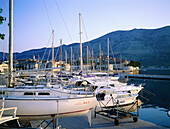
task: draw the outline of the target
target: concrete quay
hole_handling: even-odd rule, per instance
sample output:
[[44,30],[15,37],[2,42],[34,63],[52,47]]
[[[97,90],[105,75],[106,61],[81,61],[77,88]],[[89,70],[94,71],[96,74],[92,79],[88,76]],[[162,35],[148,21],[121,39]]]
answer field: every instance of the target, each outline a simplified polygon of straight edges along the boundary
[[[59,121],[59,125],[61,125],[61,128],[64,129],[168,129],[167,127],[163,127],[143,120],[140,120],[139,118],[138,122],[133,122],[133,120],[132,118],[128,119],[123,119],[119,121],[121,123],[117,126],[115,126],[114,121],[113,119],[107,118],[103,116],[99,115],[98,114],[96,118],[95,119],[92,115],[92,125],[93,126],[89,127],[87,119],[85,116],[74,117],[66,118],[60,118]],[[37,127],[42,121],[32,121],[31,124],[33,127]],[[41,126],[42,128],[46,126],[50,121],[47,121],[47,123],[45,123]],[[45,129],[53,129],[53,125],[51,123],[50,126]]]
[[133,74],[125,74],[125,77],[128,78],[135,78],[148,79],[152,79],[165,80],[170,80],[170,76],[168,75],[152,75],[138,74],[139,75]]

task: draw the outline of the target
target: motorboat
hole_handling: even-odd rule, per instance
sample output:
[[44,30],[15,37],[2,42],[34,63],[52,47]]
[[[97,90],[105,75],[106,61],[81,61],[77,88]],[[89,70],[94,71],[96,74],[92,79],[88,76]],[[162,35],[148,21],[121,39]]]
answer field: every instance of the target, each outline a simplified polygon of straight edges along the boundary
[[96,95],[96,97],[98,101],[98,106],[104,108],[112,108],[118,106],[125,106],[130,105],[136,101],[136,97],[139,95],[135,94],[131,94],[127,92],[115,92],[107,90],[106,90],[102,92],[98,92]]
[[79,87],[90,87],[90,89],[91,89],[97,93],[98,91],[96,90],[102,90],[103,87],[106,87],[113,90],[113,91],[122,92],[126,91],[127,92],[134,94],[138,94],[143,88],[142,84],[138,85],[132,84],[128,85],[127,83],[122,83],[118,81],[114,81],[107,77],[101,77],[89,76],[87,77],[78,78],[74,78],[70,80],[69,80],[71,85],[75,85]]

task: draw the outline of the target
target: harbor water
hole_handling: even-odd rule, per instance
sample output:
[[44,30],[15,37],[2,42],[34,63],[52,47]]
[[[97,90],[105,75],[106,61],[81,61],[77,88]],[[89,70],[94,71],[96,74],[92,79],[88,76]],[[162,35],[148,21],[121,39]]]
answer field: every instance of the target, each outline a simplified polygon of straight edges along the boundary
[[[154,95],[143,93],[142,95],[150,100],[145,100],[144,103],[140,109],[140,114],[139,118],[162,126],[169,127],[170,129],[170,117],[168,117],[167,112],[170,111],[170,80],[163,80],[145,79],[138,79],[134,78],[128,80],[128,83],[133,83],[137,84],[144,83],[144,89],[145,89],[153,93]],[[140,71],[139,74],[160,75],[170,75],[170,69],[146,69]]]

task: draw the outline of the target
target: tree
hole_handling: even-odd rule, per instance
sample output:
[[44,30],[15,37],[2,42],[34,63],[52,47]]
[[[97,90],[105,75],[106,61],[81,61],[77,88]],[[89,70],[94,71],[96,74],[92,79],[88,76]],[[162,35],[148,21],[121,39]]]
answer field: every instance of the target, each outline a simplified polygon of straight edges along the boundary
[[[6,21],[6,18],[0,15],[0,21],[0,25],[3,24],[3,21]],[[5,34],[1,34],[0,32],[0,39],[4,40]],[[3,12],[3,11],[0,7],[0,14]]]
[[129,61],[131,62],[127,65],[130,66],[137,67],[141,67],[141,63],[137,61]]

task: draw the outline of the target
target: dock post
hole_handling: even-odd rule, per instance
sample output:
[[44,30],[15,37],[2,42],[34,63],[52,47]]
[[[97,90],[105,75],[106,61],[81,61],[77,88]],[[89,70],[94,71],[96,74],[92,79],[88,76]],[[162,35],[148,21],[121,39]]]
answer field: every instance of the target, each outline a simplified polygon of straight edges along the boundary
[[55,121],[55,114],[54,114],[50,116],[54,119],[52,120],[53,122],[53,129],[55,129],[56,124],[55,123],[56,119]]
[[87,113],[86,115],[88,120],[89,126],[90,128],[91,126],[91,108]]
[[97,106],[95,106],[94,111],[94,118],[96,118],[96,110]]
[[58,123],[59,115],[59,101],[57,99],[57,128],[59,125],[58,126],[59,121]]

